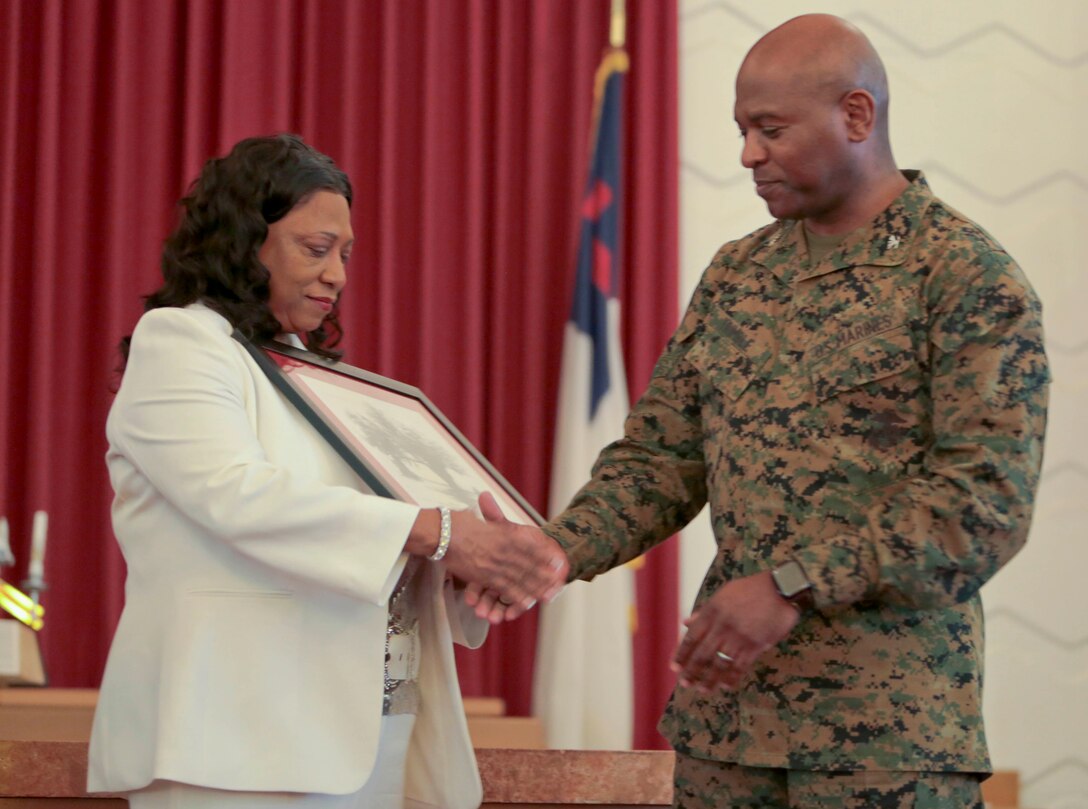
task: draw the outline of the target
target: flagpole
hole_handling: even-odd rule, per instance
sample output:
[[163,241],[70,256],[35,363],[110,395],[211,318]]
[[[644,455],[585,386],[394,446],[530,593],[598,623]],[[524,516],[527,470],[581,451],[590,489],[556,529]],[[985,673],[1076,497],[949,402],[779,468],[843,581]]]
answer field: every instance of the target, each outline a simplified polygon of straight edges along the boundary
[[605,52],[595,74],[594,81],[594,105],[589,144],[589,151],[592,156],[596,148],[597,132],[601,107],[603,103],[605,86],[610,75],[615,72],[626,73],[629,68],[629,57],[625,50],[625,35],[626,23],[625,0],[611,0],[609,47]]
[[612,48],[621,49],[625,47],[625,31],[626,25],[625,0],[612,0],[611,9],[610,42]]

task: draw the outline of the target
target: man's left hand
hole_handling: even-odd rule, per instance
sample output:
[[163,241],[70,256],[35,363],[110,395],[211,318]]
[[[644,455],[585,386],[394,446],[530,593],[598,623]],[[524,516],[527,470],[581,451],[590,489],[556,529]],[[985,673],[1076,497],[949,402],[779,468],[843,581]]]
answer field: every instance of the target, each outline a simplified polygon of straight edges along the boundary
[[751,670],[760,655],[786,637],[800,619],[800,611],[779,594],[769,571],[728,582],[719,589],[684,622],[687,630],[673,658],[672,670],[678,674],[681,684],[707,692],[719,687],[735,690]]

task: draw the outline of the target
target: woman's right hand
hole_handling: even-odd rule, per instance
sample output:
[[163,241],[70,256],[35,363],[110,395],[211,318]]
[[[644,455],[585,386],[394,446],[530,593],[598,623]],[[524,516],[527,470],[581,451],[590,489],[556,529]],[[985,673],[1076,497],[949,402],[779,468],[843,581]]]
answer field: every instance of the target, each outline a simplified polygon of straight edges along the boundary
[[[452,516],[452,537],[443,562],[451,574],[474,587],[475,592],[492,590],[506,607],[507,619],[527,611],[539,600],[550,601],[564,585],[569,565],[560,546],[535,526],[519,525],[506,520],[492,494],[484,492],[479,497],[479,508],[485,519],[481,520],[469,511],[454,512]],[[428,556],[437,548],[439,533],[439,520],[436,510],[423,510],[412,531],[406,548],[411,554]],[[488,618],[487,612],[477,608],[478,617]]]

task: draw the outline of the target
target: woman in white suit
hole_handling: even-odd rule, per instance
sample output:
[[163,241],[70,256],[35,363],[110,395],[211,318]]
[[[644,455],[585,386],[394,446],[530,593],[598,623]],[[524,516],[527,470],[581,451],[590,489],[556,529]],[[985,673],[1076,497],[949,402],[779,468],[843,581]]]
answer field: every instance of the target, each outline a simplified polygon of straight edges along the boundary
[[146,300],[147,311],[121,349],[127,364],[107,425],[114,530],[127,563],[126,602],[107,660],[90,746],[88,790],[126,792],[135,809],[154,807],[477,807],[481,788],[456,680],[451,641],[478,646],[488,626],[461,597],[460,582],[494,590],[521,611],[556,592],[567,570],[559,548],[502,519],[492,499],[481,498],[482,521],[469,512],[427,509],[366,494],[349,468],[273,386],[231,332],[237,329],[252,340],[277,337],[329,356],[340,331],[335,313],[353,243],[350,182],[331,160],[290,135],[243,140],[225,157],[209,161],[183,201],[181,221],[163,249],[163,286]]

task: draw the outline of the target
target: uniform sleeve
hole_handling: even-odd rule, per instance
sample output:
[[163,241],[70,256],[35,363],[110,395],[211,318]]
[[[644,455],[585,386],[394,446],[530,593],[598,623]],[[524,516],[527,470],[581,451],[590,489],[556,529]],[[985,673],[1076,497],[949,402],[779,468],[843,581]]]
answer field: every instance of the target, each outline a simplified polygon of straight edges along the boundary
[[589,579],[641,555],[691,521],[705,505],[707,494],[698,390],[699,376],[685,358],[698,320],[691,311],[660,357],[648,388],[626,419],[624,437],[606,447],[595,462],[591,480],[577,493],[566,510],[543,528],[565,549],[571,564],[570,579]]
[[842,534],[799,550],[797,557],[813,584],[817,608],[825,611],[863,600],[877,600],[920,609],[948,606],[966,601],[1020,549],[1026,541],[1042,459],[1049,376],[1043,341],[1040,304],[1020,270],[1004,252],[991,251],[978,256],[966,278],[950,278],[943,289],[934,289],[929,329],[933,440],[920,473],[876,493],[856,533]]
[[231,546],[238,553],[289,578],[379,604],[388,597],[402,566],[403,545],[419,510],[416,506],[368,495],[345,486],[328,485],[270,461],[247,416],[247,387],[251,374],[219,322],[181,309],[158,309],[144,316],[134,332],[128,364],[108,424],[111,464],[117,496],[114,507],[115,525],[137,535],[153,534],[157,500],[164,500],[208,536]]

